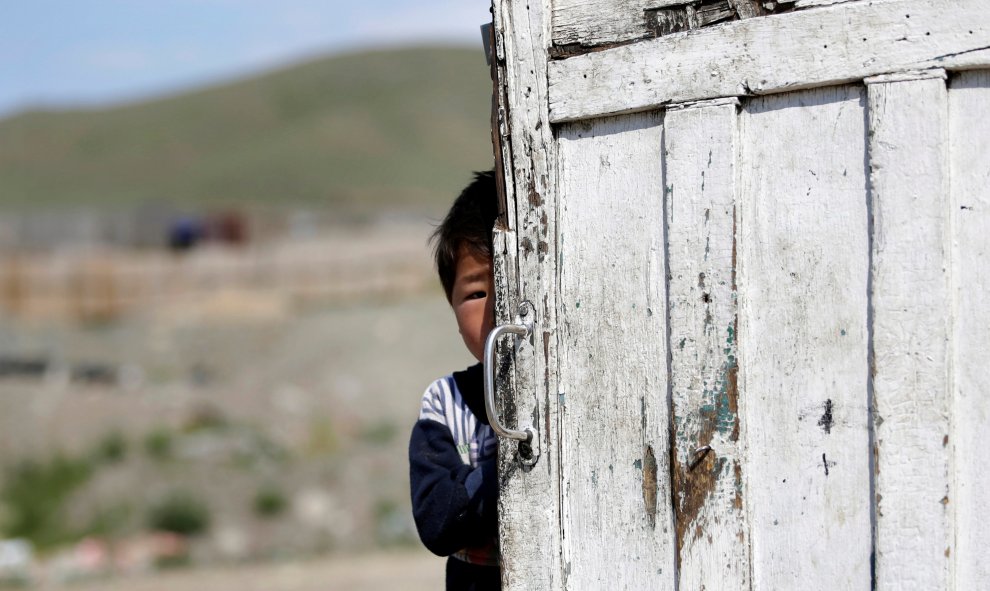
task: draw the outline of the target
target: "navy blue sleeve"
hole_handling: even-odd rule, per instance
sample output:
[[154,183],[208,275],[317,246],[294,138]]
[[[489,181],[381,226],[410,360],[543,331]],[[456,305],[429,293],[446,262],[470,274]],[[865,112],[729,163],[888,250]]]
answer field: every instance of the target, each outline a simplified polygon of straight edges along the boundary
[[464,464],[455,446],[451,433],[445,425],[429,419],[421,419],[413,427],[409,450],[411,498],[414,518],[421,540],[430,551],[441,556],[447,556],[464,548],[482,545],[492,540],[497,535],[497,491],[495,457],[480,462],[477,468]]

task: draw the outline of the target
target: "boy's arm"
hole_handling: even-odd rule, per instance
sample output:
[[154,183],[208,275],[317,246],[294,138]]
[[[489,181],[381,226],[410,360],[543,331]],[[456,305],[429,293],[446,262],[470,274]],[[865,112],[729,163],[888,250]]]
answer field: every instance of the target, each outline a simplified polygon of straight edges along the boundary
[[466,547],[482,545],[492,540],[497,532],[496,506],[497,493],[495,457],[482,461],[476,469],[464,464],[455,446],[452,435],[446,425],[430,419],[421,419],[414,425],[409,447],[411,495],[414,517],[420,537],[426,547],[436,555],[447,556]]

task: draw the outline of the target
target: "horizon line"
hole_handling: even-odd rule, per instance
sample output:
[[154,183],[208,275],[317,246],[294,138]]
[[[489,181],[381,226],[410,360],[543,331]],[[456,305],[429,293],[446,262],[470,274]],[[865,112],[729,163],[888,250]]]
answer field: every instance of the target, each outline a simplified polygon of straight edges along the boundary
[[176,82],[169,82],[154,88],[149,88],[102,97],[81,97],[54,100],[39,98],[4,105],[0,102],[0,122],[30,114],[42,113],[97,112],[172,99],[183,95],[225,86],[265,76],[283,70],[291,69],[315,62],[358,54],[396,51],[406,49],[477,49],[482,63],[484,64],[483,50],[480,41],[473,43],[466,39],[446,38],[430,39],[411,39],[362,43],[351,43],[341,47],[328,47],[303,52],[253,67],[233,68],[228,71]]

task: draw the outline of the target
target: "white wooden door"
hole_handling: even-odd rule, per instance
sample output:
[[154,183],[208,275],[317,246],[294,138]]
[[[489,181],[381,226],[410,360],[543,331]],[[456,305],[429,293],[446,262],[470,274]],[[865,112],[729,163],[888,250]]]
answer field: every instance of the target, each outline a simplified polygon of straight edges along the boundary
[[532,335],[517,342],[499,394],[502,421],[538,432],[536,463],[522,461],[516,441],[505,440],[500,449],[500,531],[505,589],[989,589],[990,479],[982,468],[982,444],[990,438],[990,390],[982,371],[990,346],[990,189],[990,4],[985,0],[703,0],[495,0],[498,155],[504,168],[507,214],[496,240],[500,322],[510,322],[524,301],[536,311]]

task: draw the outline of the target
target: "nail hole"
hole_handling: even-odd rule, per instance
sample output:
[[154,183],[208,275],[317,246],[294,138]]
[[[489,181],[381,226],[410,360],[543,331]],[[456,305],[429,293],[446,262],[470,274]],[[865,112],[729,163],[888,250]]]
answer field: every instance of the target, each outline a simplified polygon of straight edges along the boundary
[[520,442],[518,448],[520,458],[524,461],[532,460],[533,456],[533,452],[532,447],[528,442]]

